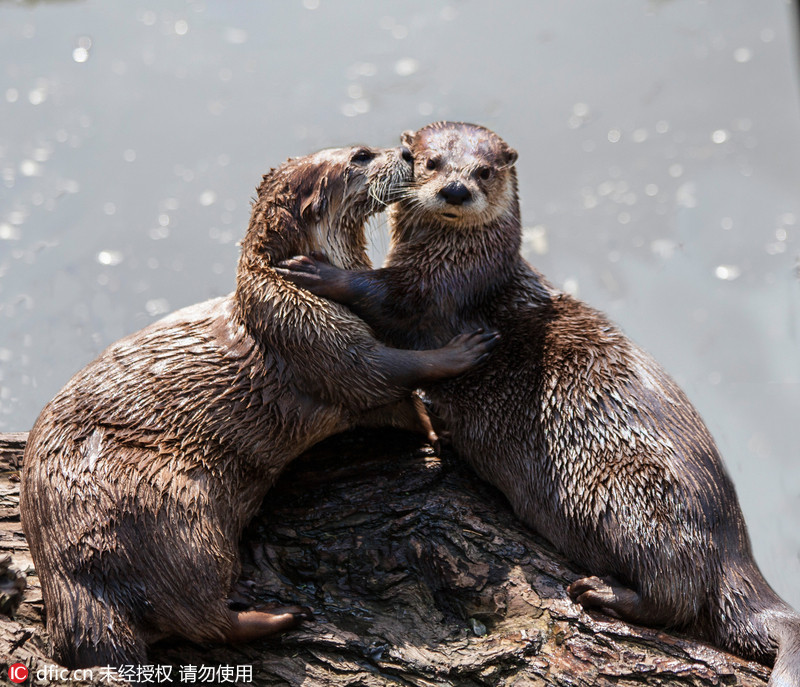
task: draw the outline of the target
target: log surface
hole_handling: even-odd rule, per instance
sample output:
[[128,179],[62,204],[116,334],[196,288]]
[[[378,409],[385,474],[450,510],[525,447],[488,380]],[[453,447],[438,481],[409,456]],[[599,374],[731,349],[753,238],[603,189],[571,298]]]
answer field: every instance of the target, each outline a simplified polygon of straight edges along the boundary
[[[310,605],[317,620],[279,638],[236,647],[198,646],[176,640],[151,647],[149,661],[157,666],[172,666],[172,685],[188,666],[252,666],[254,685],[394,687],[480,687],[693,685],[765,685],[769,668],[729,655],[690,639],[582,612],[566,595],[566,585],[581,575],[515,519],[503,497],[447,453],[442,459],[419,451],[416,438],[389,431],[358,431],[327,440],[295,462],[271,492],[242,540],[243,575],[235,591],[248,602]],[[28,574],[28,587],[15,619],[0,615],[0,682],[5,681],[7,663],[24,662],[34,675],[26,684],[65,685],[60,679],[35,679],[36,672],[54,665],[49,659],[40,588],[19,522],[19,469],[26,434],[0,434],[0,558],[10,552],[15,566]],[[82,684],[110,684],[96,679]]]

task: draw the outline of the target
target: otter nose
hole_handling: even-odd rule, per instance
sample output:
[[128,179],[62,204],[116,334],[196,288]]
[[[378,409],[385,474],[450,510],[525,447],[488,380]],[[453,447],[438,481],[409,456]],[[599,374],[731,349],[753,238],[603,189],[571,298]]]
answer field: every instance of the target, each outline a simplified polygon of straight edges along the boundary
[[457,205],[461,205],[471,199],[471,194],[468,188],[463,183],[456,181],[449,183],[439,190],[439,194],[448,204]]
[[400,152],[401,156],[404,161],[410,164],[413,164],[413,156],[410,150],[404,146],[400,146]]

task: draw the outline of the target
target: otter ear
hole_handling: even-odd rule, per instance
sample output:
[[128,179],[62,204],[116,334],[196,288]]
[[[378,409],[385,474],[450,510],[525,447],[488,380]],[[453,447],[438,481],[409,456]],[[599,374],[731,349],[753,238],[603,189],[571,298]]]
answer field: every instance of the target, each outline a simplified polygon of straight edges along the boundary
[[409,148],[413,146],[415,135],[415,131],[407,130],[402,133],[400,138],[402,144]]
[[309,222],[319,222],[326,211],[328,202],[327,197],[327,191],[328,181],[327,176],[323,176],[308,195],[302,202],[300,208],[300,215],[303,220]]
[[507,146],[506,146],[502,154],[503,165],[509,167],[514,165],[518,158],[518,154],[516,150]]

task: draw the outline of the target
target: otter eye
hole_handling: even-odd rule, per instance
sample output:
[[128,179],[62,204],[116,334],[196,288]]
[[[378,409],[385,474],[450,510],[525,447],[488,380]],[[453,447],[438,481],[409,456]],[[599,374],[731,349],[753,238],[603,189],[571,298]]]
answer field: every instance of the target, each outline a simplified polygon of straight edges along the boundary
[[434,158],[429,158],[426,163],[426,169],[431,170],[432,170],[436,169],[438,165],[438,161]]
[[491,176],[491,169],[486,166],[480,166],[476,171],[478,177],[483,180],[488,180]]
[[375,158],[375,153],[368,149],[359,149],[353,154],[351,158],[351,162],[360,163],[368,162]]

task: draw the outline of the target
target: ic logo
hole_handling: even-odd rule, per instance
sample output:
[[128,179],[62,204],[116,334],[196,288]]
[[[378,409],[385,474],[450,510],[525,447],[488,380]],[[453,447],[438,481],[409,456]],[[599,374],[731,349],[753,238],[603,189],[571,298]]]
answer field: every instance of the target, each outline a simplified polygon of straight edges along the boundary
[[29,672],[26,666],[21,663],[17,663],[10,666],[8,671],[8,675],[11,682],[19,684],[28,679]]

